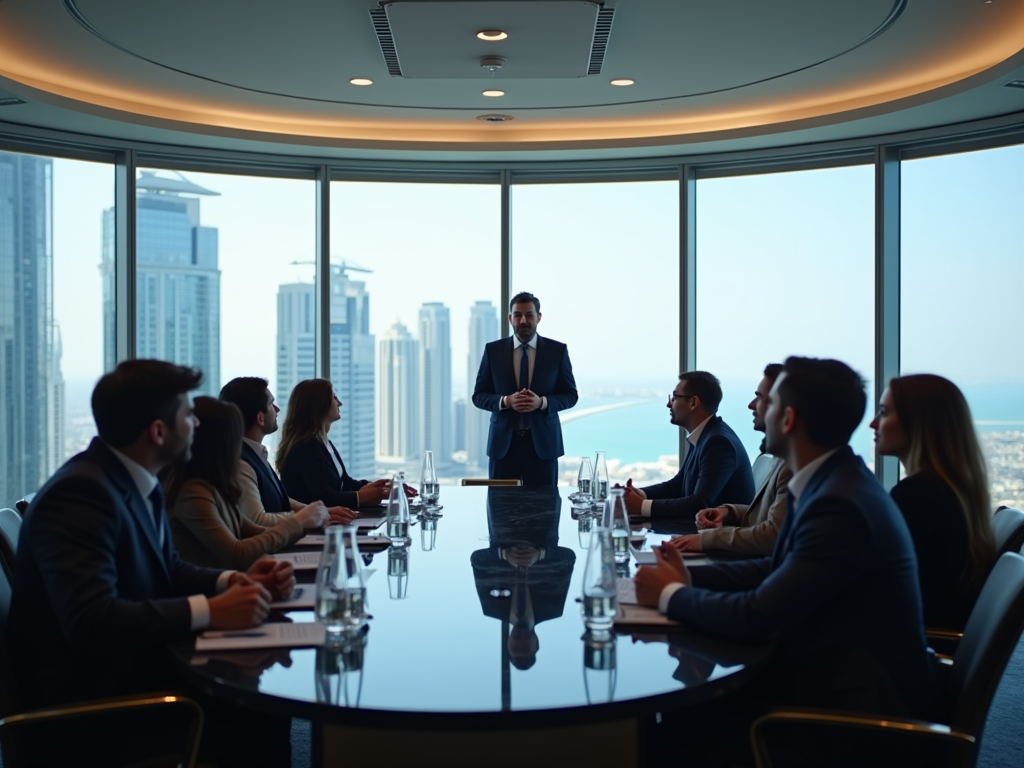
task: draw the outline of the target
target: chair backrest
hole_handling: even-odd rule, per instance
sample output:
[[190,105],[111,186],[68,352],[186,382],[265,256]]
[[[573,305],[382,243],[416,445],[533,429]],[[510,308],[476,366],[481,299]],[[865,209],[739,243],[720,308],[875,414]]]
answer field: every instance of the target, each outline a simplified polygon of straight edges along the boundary
[[967,732],[980,741],[993,697],[1010,657],[1016,648],[1024,628],[1024,557],[1015,553],[1006,553],[1001,556],[989,575],[968,620],[963,637],[957,648],[946,687],[946,711],[951,714],[949,725]]
[[521,486],[522,482],[518,479],[501,479],[479,478],[461,478],[461,486]]
[[761,453],[755,459],[752,465],[752,472],[755,491],[760,488],[765,479],[769,473],[775,457],[766,453]]
[[14,509],[0,509],[0,558],[8,579],[13,580],[13,574],[18,541],[22,520],[21,516]]
[[992,524],[997,556],[1007,552],[1019,552],[1024,544],[1024,512],[1017,509],[1003,506],[998,509],[992,519]]

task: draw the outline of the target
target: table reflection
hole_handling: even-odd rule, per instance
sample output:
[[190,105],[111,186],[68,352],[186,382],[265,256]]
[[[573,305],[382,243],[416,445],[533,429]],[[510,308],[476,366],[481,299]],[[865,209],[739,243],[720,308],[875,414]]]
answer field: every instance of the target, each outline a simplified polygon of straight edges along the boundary
[[558,546],[558,530],[562,501],[558,489],[539,489],[531,494],[528,500],[512,497],[493,488],[488,490],[487,509],[489,547],[472,553],[471,560],[477,591],[483,613],[502,622],[502,691],[503,709],[510,707],[510,687],[509,664],[523,671],[534,666],[539,648],[536,626],[545,621],[560,617],[563,613],[576,556],[572,549]]
[[360,631],[339,635],[336,641],[316,649],[316,700],[320,703],[357,708],[361,698],[366,649],[368,638],[368,627],[364,626]]
[[257,649],[245,651],[229,651],[218,653],[195,654],[191,660],[191,666],[202,667],[208,672],[223,680],[240,687],[252,690],[258,690],[262,673],[277,665],[287,668],[292,666],[292,658],[290,649],[273,648],[275,649]]

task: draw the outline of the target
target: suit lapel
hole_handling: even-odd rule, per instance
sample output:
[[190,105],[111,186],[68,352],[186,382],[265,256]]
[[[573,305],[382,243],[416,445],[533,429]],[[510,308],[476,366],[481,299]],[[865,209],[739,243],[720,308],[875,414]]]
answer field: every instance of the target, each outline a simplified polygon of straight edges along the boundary
[[[101,464],[111,480],[123,494],[124,504],[141,529],[164,573],[169,578],[167,567],[167,560],[159,542],[159,534],[147,507],[134,481],[121,461],[108,450],[97,438],[94,445],[98,447],[97,454]],[[165,528],[165,540],[171,536],[169,528]],[[165,509],[164,520],[168,517]]]
[[516,392],[519,390],[518,383],[518,374],[513,364],[513,357],[515,346],[515,335],[508,338],[505,342],[505,352],[501,356],[503,360],[502,367],[504,371],[502,377],[508,382],[510,387],[509,392]]

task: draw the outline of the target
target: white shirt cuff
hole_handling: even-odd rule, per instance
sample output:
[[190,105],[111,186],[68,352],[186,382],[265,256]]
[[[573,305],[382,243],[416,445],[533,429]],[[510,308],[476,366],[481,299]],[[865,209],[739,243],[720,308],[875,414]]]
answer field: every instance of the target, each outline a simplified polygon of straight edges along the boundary
[[546,396],[542,396],[541,399],[541,405],[540,409],[543,410],[547,410],[548,406],[548,404]]
[[502,396],[499,400],[499,411],[508,409],[507,408],[505,404],[505,396]]
[[206,629],[210,623],[210,616],[209,605],[207,597],[203,595],[193,595],[188,597],[191,614],[191,631],[198,631]]
[[218,577],[215,587],[215,594],[219,594],[226,590],[228,586],[228,582],[230,579],[237,571],[233,570],[224,570]]
[[653,501],[654,500],[646,499],[642,501],[641,509],[640,513],[642,517],[650,517]]
[[658,609],[661,614],[666,614],[671,597],[680,589],[685,587],[684,583],[675,582],[669,584],[664,587],[659,597],[658,605]]

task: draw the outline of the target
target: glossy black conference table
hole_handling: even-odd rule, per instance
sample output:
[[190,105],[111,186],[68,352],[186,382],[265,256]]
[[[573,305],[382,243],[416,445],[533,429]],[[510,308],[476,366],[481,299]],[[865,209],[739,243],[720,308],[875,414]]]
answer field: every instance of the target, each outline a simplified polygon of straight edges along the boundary
[[[443,765],[479,764],[483,753],[491,766],[522,762],[502,746],[511,736],[546,749],[568,750],[563,755],[575,763],[635,765],[642,722],[657,712],[692,706],[729,694],[761,674],[774,650],[770,644],[741,644],[682,630],[621,629],[610,643],[586,636],[578,601],[589,536],[566,498],[571,489],[443,487],[439,520],[416,520],[406,554],[390,550],[373,554],[367,596],[372,617],[365,632],[342,648],[233,652],[201,657],[184,645],[172,649],[183,669],[207,692],[245,706],[315,721],[317,752],[325,765],[339,756],[424,762],[427,755],[444,755]],[[310,622],[313,612],[291,612],[288,619]]]

